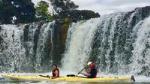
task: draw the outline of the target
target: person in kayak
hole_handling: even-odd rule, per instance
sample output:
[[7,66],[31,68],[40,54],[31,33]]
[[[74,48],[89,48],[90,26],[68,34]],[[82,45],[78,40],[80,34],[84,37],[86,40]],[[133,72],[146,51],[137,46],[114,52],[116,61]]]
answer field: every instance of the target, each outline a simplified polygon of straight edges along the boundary
[[88,62],[88,66],[86,70],[86,73],[81,73],[84,75],[88,78],[96,78],[97,74],[97,71],[96,66],[94,62]]
[[53,65],[52,70],[52,79],[60,77],[59,76],[59,67],[58,69],[57,65]]

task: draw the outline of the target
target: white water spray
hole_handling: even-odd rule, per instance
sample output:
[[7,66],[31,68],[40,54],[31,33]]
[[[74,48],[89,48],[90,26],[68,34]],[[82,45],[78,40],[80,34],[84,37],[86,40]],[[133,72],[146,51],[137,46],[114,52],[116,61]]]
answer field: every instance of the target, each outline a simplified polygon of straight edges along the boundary
[[150,61],[150,17],[148,17],[148,18],[144,20],[141,22],[139,23],[143,23],[135,27],[135,30],[138,32],[135,32],[137,36],[135,43],[133,44],[134,46],[134,50],[131,52],[133,52],[133,56],[132,61],[133,59],[132,68],[133,69],[132,72],[135,73],[142,73],[141,71],[143,71],[144,68],[144,72],[143,73],[145,73],[145,75],[148,75],[150,68],[149,69]]
[[[21,66],[24,62],[23,61],[25,58],[25,50],[23,46],[21,44],[21,37],[23,33],[23,30],[20,28],[24,26],[17,27],[16,25],[2,25],[4,26],[0,26],[2,27],[0,35],[3,39],[3,46],[6,46],[3,48],[1,48],[3,52],[1,52],[1,58],[2,58],[4,63],[7,62],[5,63],[9,63],[5,65],[9,68],[9,71],[14,71],[16,67],[17,68],[20,70]],[[8,55],[4,56],[6,55],[3,55],[3,53]],[[12,66],[14,67],[11,67]]]
[[[40,24],[35,23],[27,25],[26,24],[16,25],[0,25],[0,52],[0,71],[12,72],[19,71],[28,71],[32,72],[34,70],[38,71],[42,71],[43,69],[48,70],[45,68],[49,68],[48,64],[51,63],[52,55],[51,55],[53,47],[53,24],[56,22],[48,22],[50,23]],[[44,64],[45,62],[45,66]]]
[[66,46],[67,44],[67,49],[62,62],[63,68],[64,70],[75,71],[79,71],[84,65],[89,57],[89,56],[91,49],[91,42],[93,41],[94,33],[94,32],[97,28],[98,20],[100,19],[92,19],[88,21],[82,21],[77,23],[73,23],[68,32],[67,42]]
[[[82,22],[74,23],[70,28],[68,32],[67,45],[66,51],[64,55],[64,57],[62,61],[62,65],[64,70],[75,71],[79,71],[84,65],[90,56],[93,48],[92,46],[94,42],[96,53],[97,61],[99,61],[100,70],[105,73],[127,74],[141,74],[148,75],[150,74],[149,70],[150,70],[149,64],[150,65],[150,36],[150,17],[146,18],[148,19],[142,20],[142,19],[140,14],[136,14],[139,12],[133,12],[129,17],[127,20],[126,16],[127,18],[126,13],[120,13],[103,16],[102,15],[100,19],[96,19],[90,20],[86,22]],[[133,23],[137,23],[135,24],[133,26]],[[94,38],[97,37],[96,39]]]

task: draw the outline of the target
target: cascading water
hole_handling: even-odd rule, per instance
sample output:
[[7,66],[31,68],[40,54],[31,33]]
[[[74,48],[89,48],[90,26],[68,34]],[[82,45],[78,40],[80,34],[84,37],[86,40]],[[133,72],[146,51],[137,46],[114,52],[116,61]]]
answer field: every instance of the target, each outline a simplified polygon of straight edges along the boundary
[[136,25],[134,29],[136,32],[135,31],[136,35],[136,39],[134,43],[133,42],[134,48],[133,52],[132,50],[133,55],[132,59],[133,63],[131,65],[132,69],[132,73],[143,74],[148,76],[149,74],[150,76],[150,17],[148,17],[148,18],[140,22],[139,23],[137,26]]
[[118,13],[102,16],[101,17],[101,18],[90,20],[85,22],[83,21],[76,23],[73,24],[70,28],[68,32],[68,36],[67,40],[66,45],[67,46],[66,51],[62,60],[62,65],[63,69],[71,71],[79,71],[90,57],[90,59],[95,59],[97,65],[101,72],[117,74],[142,74],[144,75],[149,74],[148,70],[150,69],[149,54],[149,30],[148,28],[150,24],[149,19],[148,17],[141,12],[141,10],[135,10],[134,12],[124,13]]
[[49,22],[51,23],[39,24],[35,23],[27,25],[23,25],[19,26],[15,25],[1,25],[0,28],[0,71],[10,72],[11,71],[22,71],[29,72],[40,71],[49,70],[50,67],[52,62],[52,58],[51,54],[53,49],[53,38],[52,40],[53,34],[53,28],[54,22]]
[[[0,27],[2,28],[0,30],[1,42],[1,46],[0,51],[1,49],[0,58],[0,63],[1,61],[0,65],[1,63],[0,71],[7,70],[5,71],[10,71],[8,70],[12,71],[16,69],[17,67],[19,70],[20,66],[24,63],[22,63],[23,59],[25,59],[25,49],[22,47],[21,42],[21,36],[23,33],[23,32],[20,27],[18,27],[14,25],[4,25]],[[9,68],[11,67],[13,66],[13,68]]]
[[65,54],[65,56],[62,61],[62,65],[64,70],[70,71],[74,71],[75,69],[75,71],[80,70],[83,65],[87,60],[89,57],[91,47],[91,43],[93,39],[92,38],[94,34],[93,32],[94,32],[96,28],[98,23],[97,24],[98,19],[94,19],[87,21],[83,21],[76,23],[72,24],[72,25],[68,32],[67,45],[67,50]]
[[149,44],[150,46],[149,40],[150,32],[149,28],[150,22],[150,17],[149,6],[144,8],[138,8],[133,11],[125,13],[118,13],[102,16],[99,18],[84,21],[80,21],[71,25],[68,31],[68,34],[66,42],[66,50],[64,56],[62,60],[61,59],[61,55],[64,49],[64,44],[60,42],[64,42],[65,36],[64,32],[68,28],[63,28],[65,24],[61,23],[61,21],[57,23],[53,22],[43,24],[43,23],[22,24],[18,25],[0,25],[0,72],[20,71],[31,72],[37,71],[39,72],[48,71],[52,63],[56,63],[61,60],[63,69],[69,71],[79,71],[86,63],[90,59],[94,59],[97,65],[101,72],[117,74],[128,74],[126,73],[133,74],[146,75],[150,75],[149,68],[150,70],[149,53]]

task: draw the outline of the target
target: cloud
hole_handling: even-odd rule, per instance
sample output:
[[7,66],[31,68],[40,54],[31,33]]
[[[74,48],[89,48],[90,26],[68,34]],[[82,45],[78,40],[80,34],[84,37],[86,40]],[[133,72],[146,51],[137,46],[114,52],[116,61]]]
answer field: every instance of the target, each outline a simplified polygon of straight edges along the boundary
[[116,12],[123,12],[130,11],[136,8],[137,7],[142,7],[150,5],[150,0],[71,0],[75,2],[75,4],[79,5],[79,9],[83,9],[92,10],[96,12],[98,12],[103,15],[104,14],[108,14]]

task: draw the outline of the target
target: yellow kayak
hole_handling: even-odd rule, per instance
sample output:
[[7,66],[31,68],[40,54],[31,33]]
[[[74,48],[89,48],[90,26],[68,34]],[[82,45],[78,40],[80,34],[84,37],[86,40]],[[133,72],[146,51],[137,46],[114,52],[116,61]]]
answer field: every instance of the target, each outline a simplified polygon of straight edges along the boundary
[[1,76],[5,77],[4,78],[13,80],[22,81],[59,81],[74,82],[130,82],[134,81],[133,78],[133,76],[108,76],[93,78],[88,78],[76,76],[74,77],[61,76],[61,77],[53,79],[51,77],[39,75],[16,75],[10,74],[6,74]]

